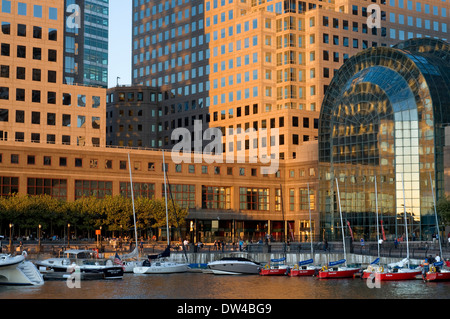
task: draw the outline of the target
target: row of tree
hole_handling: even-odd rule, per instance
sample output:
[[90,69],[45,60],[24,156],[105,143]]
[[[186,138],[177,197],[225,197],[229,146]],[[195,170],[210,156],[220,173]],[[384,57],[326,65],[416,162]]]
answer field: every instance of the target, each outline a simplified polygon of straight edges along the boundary
[[[89,238],[95,238],[95,230],[101,227],[103,234],[110,236],[114,235],[119,236],[120,232],[129,232],[134,238],[134,226],[133,207],[131,199],[120,196],[110,196],[100,199],[93,197],[84,197],[72,202],[62,201],[47,195],[37,196],[19,195],[15,194],[7,197],[0,197],[0,235],[9,236],[9,224],[14,226],[14,236],[26,236],[34,233],[36,235],[39,224],[45,237],[55,236],[65,237],[67,229],[78,237]],[[137,228],[141,231],[146,231],[150,229],[166,226],[166,212],[164,199],[151,199],[143,197],[137,197],[134,202]],[[169,225],[179,230],[184,223],[188,211],[169,201],[168,206]]]

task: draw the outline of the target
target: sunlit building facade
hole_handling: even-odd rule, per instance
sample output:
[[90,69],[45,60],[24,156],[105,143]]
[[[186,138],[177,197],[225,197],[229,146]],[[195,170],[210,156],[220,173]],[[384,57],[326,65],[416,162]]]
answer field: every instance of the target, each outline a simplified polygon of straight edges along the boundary
[[[341,235],[340,207],[346,230],[349,225],[357,239],[375,240],[377,236],[377,216],[379,221],[380,236],[388,240],[405,237],[407,230],[410,237],[430,239],[436,229],[432,193],[439,199],[444,193],[444,164],[445,128],[450,122],[450,47],[447,42],[431,38],[407,40],[391,48],[370,48],[349,59],[337,73],[331,83],[323,101],[320,117],[319,130],[319,205],[321,229],[325,230],[330,238],[339,239]],[[405,212],[407,226],[405,230]]]

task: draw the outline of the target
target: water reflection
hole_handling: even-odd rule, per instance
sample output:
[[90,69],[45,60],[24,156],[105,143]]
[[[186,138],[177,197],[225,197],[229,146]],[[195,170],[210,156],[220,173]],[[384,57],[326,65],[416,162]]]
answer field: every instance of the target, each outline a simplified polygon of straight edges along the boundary
[[219,276],[204,274],[187,273],[185,274],[161,275],[142,275],[126,274],[123,280],[113,281],[83,281],[79,289],[72,289],[68,288],[65,281],[49,281],[40,287],[0,287],[0,299],[448,299],[450,295],[450,283],[425,283],[420,280],[396,282],[381,282],[380,288],[369,288],[363,279],[320,280],[313,277],[301,278],[279,277],[241,276]]

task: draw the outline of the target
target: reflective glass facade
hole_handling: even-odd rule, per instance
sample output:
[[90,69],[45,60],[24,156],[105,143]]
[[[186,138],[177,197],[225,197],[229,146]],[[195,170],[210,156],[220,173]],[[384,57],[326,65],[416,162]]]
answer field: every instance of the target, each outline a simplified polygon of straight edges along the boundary
[[[357,239],[376,240],[376,203],[378,203],[378,213],[384,227],[384,233],[388,241],[401,236],[405,233],[404,210],[407,215],[408,234],[421,238],[431,238],[435,225],[431,181],[437,197],[443,195],[443,162],[444,128],[450,120],[450,48],[448,43],[433,39],[412,39],[391,48],[373,48],[363,51],[348,60],[336,74],[331,83],[323,101],[320,117],[319,132],[319,202],[321,229],[331,239],[339,239],[341,235],[339,207],[337,196],[337,186],[339,186],[343,218],[349,223]],[[377,202],[375,196],[375,180],[377,184]]]

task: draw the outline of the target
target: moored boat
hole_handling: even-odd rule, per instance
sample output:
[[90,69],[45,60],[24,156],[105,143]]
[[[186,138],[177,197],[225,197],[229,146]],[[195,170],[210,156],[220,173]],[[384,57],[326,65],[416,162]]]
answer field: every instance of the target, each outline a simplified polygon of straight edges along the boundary
[[289,271],[288,275],[292,277],[303,276],[312,276],[316,275],[321,268],[321,266],[315,265],[311,265],[309,264],[313,263],[313,259],[309,259],[309,260],[302,261],[293,267],[290,268]]
[[427,282],[450,281],[450,270],[448,269],[444,269],[442,268],[444,265],[442,261],[439,262],[435,263],[430,267],[429,271],[423,273],[423,280]]
[[34,285],[36,286],[44,284],[44,280],[34,264],[30,261],[26,261],[26,255],[12,256],[8,254],[0,254],[0,285]]
[[410,280],[414,280],[419,275],[421,275],[422,271],[421,269],[399,268],[393,268],[393,269],[378,271],[374,273],[376,282],[377,281],[393,281]]
[[271,259],[269,263],[263,266],[260,270],[259,274],[263,276],[283,276],[288,274],[289,270],[289,266],[288,266],[283,262],[287,259],[283,257],[284,258],[276,259]]
[[245,258],[237,257],[225,257],[220,260],[208,263],[208,269],[210,269],[213,274],[220,275],[230,275],[253,274],[259,274],[259,270],[261,266],[260,264]]
[[349,278],[353,278],[356,273],[360,271],[360,268],[356,267],[340,266],[337,265],[343,264],[347,261],[344,259],[339,261],[334,262],[330,262],[328,266],[323,266],[321,270],[319,272],[317,276],[320,279],[328,279]]
[[53,272],[71,273],[77,270],[86,273],[98,273],[102,274],[104,279],[122,279],[124,271],[122,265],[114,264],[111,260],[97,259],[96,256],[96,252],[89,250],[70,249],[64,252],[61,257],[35,261],[35,263],[41,273]]

